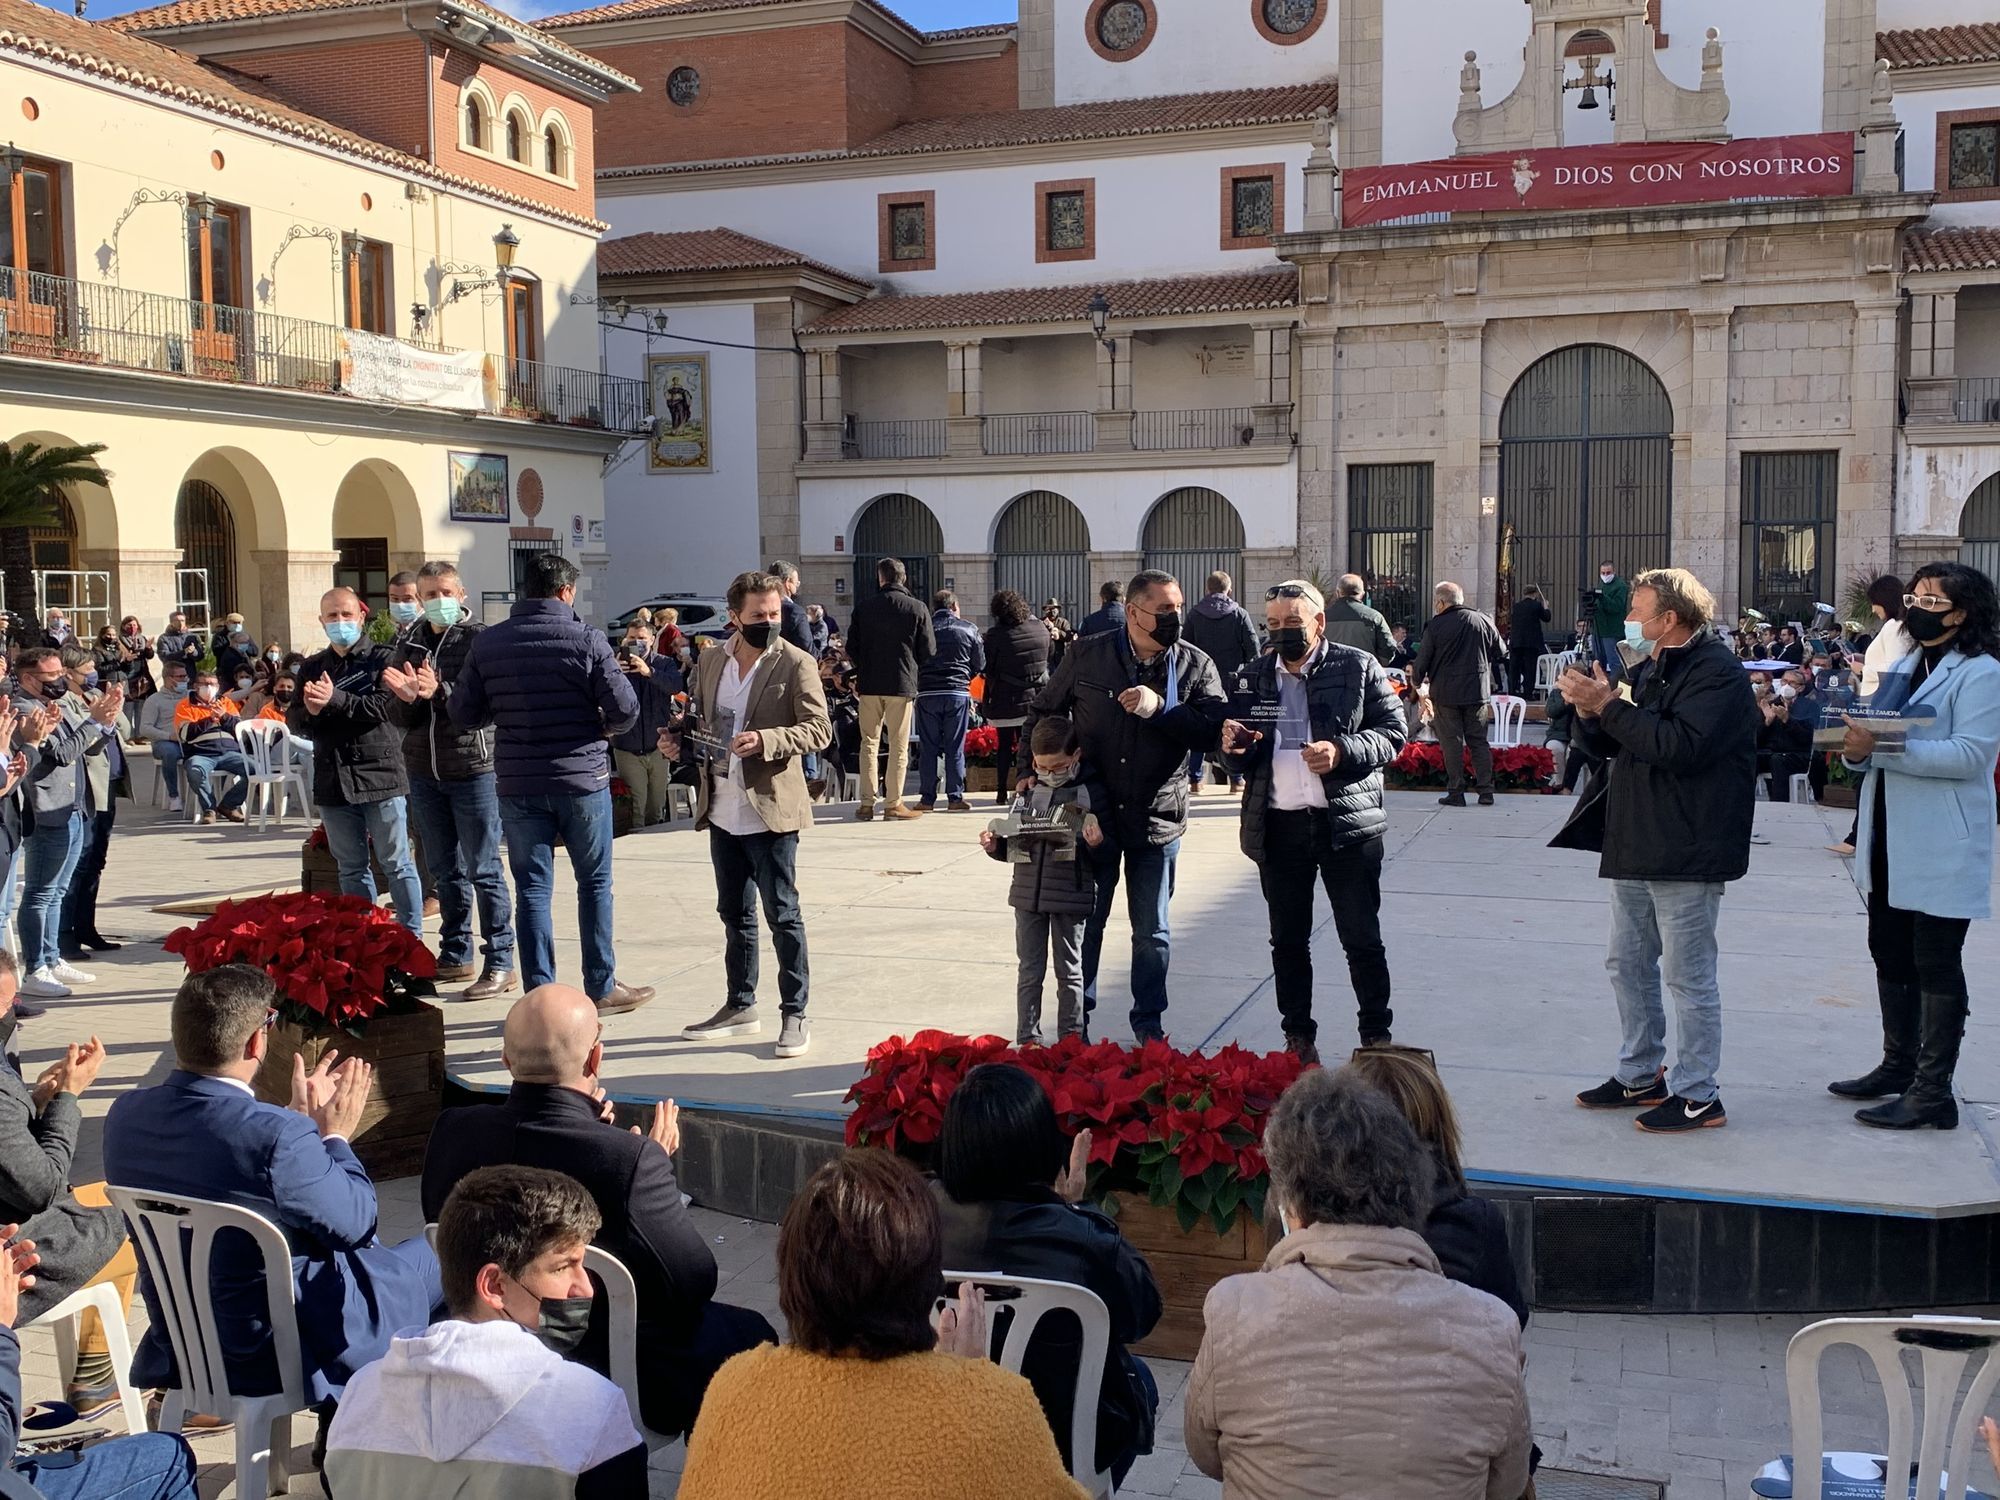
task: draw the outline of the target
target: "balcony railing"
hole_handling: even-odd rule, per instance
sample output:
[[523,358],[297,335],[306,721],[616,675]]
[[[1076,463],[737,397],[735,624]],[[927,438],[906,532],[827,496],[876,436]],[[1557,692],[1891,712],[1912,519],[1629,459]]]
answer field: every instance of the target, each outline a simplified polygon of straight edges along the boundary
[[[335,325],[0,267],[0,353],[84,365],[97,365],[288,390],[335,394],[342,393],[340,338],[345,331]],[[642,380],[519,360],[512,362],[507,381],[507,415],[633,434],[644,430],[648,396]]]
[[2000,423],[2000,378],[1959,379],[1955,383],[1954,398],[1957,421],[1964,423]]
[[1254,446],[1259,437],[1254,410],[1246,408],[1167,411],[1141,411],[1134,414],[1133,447],[1140,451],[1170,451]]
[[984,452],[989,455],[1036,455],[1090,452],[1096,447],[1096,426],[1094,414],[1088,411],[1070,412],[986,415],[983,424]]
[[862,421],[849,417],[843,442],[844,456],[866,459],[941,458],[947,452],[947,425],[944,418],[928,419]]

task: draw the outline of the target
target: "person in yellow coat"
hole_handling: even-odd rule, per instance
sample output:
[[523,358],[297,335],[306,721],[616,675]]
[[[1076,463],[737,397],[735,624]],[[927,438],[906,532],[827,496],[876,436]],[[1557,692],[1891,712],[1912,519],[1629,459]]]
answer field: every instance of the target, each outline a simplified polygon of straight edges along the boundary
[[916,1169],[886,1151],[855,1149],[822,1167],[795,1197],[781,1225],[777,1253],[780,1303],[794,1342],[738,1354],[715,1375],[688,1443],[680,1500],[1044,1500],[1087,1500],[1084,1489],[1068,1475],[1033,1389],[1026,1380],[987,1361],[984,1306],[976,1289],[969,1289],[934,1333],[928,1317],[942,1283],[942,1228],[937,1204]]

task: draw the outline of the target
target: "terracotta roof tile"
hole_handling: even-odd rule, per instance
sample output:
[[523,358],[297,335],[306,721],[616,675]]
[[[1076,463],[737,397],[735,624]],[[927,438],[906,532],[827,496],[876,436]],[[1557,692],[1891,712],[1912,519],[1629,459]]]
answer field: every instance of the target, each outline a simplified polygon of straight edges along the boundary
[[2000,228],[1976,227],[1910,234],[1905,241],[1904,268],[1908,272],[2000,269]]
[[425,160],[362,137],[312,115],[271,87],[142,37],[130,35],[24,0],[0,0],[0,52],[40,59],[306,141],[324,145],[426,181],[497,198],[597,231],[606,227],[601,222],[441,170]]
[[1929,28],[1881,31],[1877,35],[1877,57],[1889,61],[1892,69],[1914,68],[2000,62],[2000,23],[1979,23]]
[[675,232],[648,232],[604,240],[599,245],[598,270],[600,278],[705,271],[716,272],[773,269],[812,269],[866,286],[865,280],[797,252],[727,228]]
[[1320,83],[1141,98],[943,117],[901,125],[856,146],[840,150],[604,169],[598,176],[605,178],[702,171],[742,165],[871,158],[1176,133],[1209,129],[1307,121],[1322,107],[1332,113],[1337,103],[1337,83]]
[[[786,0],[614,0],[608,3],[540,19],[537,24],[547,28],[585,25],[602,22],[755,9],[790,2]],[[929,32],[922,31],[879,0],[866,0],[871,9],[911,36],[928,42],[988,35],[1007,35],[1016,29],[1012,23],[965,27]]]
[[826,313],[802,331],[815,334],[906,331],[1055,323],[1085,325],[1092,296],[1101,291],[1111,301],[1113,320],[1283,308],[1297,302],[1297,270],[1290,266],[1271,266],[1254,272],[936,295],[877,297]]

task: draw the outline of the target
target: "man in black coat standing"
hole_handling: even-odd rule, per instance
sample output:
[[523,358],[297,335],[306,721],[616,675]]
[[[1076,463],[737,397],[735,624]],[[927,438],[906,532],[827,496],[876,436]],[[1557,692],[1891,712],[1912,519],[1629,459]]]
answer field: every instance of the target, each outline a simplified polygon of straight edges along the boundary
[[1386,820],[1383,798],[1384,772],[1408,738],[1405,715],[1382,666],[1367,652],[1327,640],[1324,599],[1312,583],[1294,579],[1276,586],[1265,612],[1274,652],[1258,659],[1238,676],[1224,733],[1224,756],[1250,784],[1242,806],[1241,846],[1257,865],[1269,913],[1275,988],[1288,1050],[1309,1064],[1319,1061],[1311,1002],[1313,981],[1311,949],[1315,881],[1325,884],[1356,996],[1361,1044],[1384,1045],[1391,1041],[1391,978],[1379,920]]
[[782,583],[780,637],[815,659],[819,655],[813,644],[813,633],[805,607],[796,602],[801,583],[798,566],[788,561],[780,560],[771,563],[767,571]]
[[[1226,691],[1242,668],[1259,654],[1257,635],[1247,611],[1233,599],[1231,575],[1219,569],[1208,576],[1206,596],[1189,611],[1185,632],[1186,641],[1209,656],[1214,662]],[[1192,792],[1199,796],[1205,777],[1206,755],[1194,751],[1189,759],[1189,773]],[[1241,776],[1232,768],[1229,781],[1233,791],[1241,788]]]
[[[559,1170],[580,1182],[596,1202],[603,1220],[593,1244],[625,1264],[637,1288],[637,1348],[641,1406],[647,1428],[666,1434],[690,1430],[711,1376],[732,1355],[777,1339],[762,1314],[713,1301],[718,1279],[715,1259],[682,1201],[671,1158],[679,1146],[678,1112],[672,1100],[659,1102],[646,1135],[618,1127],[598,1081],[604,1057],[599,1017],[589,997],[568,986],[546,985],[523,996],[507,1014],[502,1054],[513,1081],[505,1102],[446,1111],[438,1120],[425,1154],[420,1195],[426,1221],[435,1223],[454,1185],[477,1169],[501,1164]],[[593,1298],[589,1331],[575,1357],[608,1374],[607,1299]]]
[[1424,634],[1408,679],[1414,688],[1429,684],[1434,726],[1443,755],[1447,790],[1439,805],[1464,808],[1464,759],[1469,747],[1481,807],[1495,804],[1492,757],[1487,731],[1493,685],[1500,680],[1506,664],[1505,645],[1491,619],[1466,605],[1462,588],[1453,582],[1439,582],[1434,591],[1436,614]]
[[[1132,933],[1132,1032],[1139,1042],[1163,1038],[1170,948],[1168,909],[1178,845],[1187,821],[1189,756],[1216,749],[1228,705],[1218,673],[1208,656],[1182,639],[1182,590],[1171,574],[1149,569],[1135,576],[1128,591],[1124,628],[1075,641],[1054,678],[1030,706],[1023,734],[1031,739],[1038,718],[1060,714],[1075,722],[1085,758],[1100,771],[1110,799],[1105,842],[1098,851],[1097,903],[1086,930],[1083,955],[1086,1014],[1094,1009],[1103,935],[1123,867]],[[1035,783],[1029,774],[1018,781],[1023,791]]]
[[915,699],[919,690],[919,669],[936,650],[931,613],[908,591],[906,567],[899,559],[885,558],[877,563],[878,592],[856,604],[845,645],[858,677],[861,734],[860,797],[856,820],[871,821],[877,797],[878,750],[885,735],[888,739],[887,774],[881,792],[884,820],[911,820],[922,814],[903,803]]
[[1084,618],[1076,630],[1079,638],[1114,632],[1123,628],[1125,624],[1124,585],[1115,581],[1106,581],[1100,588],[1100,608]]
[[1510,611],[1509,659],[1511,686],[1514,696],[1526,699],[1533,688],[1539,658],[1547,652],[1545,628],[1553,616],[1539,586],[1529,585]]

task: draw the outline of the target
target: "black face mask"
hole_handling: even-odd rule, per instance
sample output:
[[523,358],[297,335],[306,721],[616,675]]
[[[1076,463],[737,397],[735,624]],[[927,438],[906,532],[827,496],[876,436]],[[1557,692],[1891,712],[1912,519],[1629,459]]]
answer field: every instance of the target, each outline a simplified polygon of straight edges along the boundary
[[58,701],[68,693],[69,689],[67,679],[57,679],[56,681],[43,683],[40,687],[41,695],[48,701]]
[[588,1297],[561,1299],[540,1299],[536,1335],[548,1349],[566,1358],[579,1347],[587,1334],[593,1299]]
[[1181,637],[1183,623],[1179,612],[1167,612],[1153,616],[1150,633],[1154,641],[1163,648],[1171,648]]
[[1271,639],[1282,659],[1288,663],[1296,663],[1304,659],[1311,650],[1304,627],[1285,627],[1271,631]]
[[779,637],[781,627],[776,621],[745,622],[739,628],[743,638],[759,652],[767,651]]
[[1944,623],[1950,611],[1938,611],[1910,608],[1904,613],[1903,622],[1913,639],[1922,644],[1931,644],[1943,637],[1952,627]]

